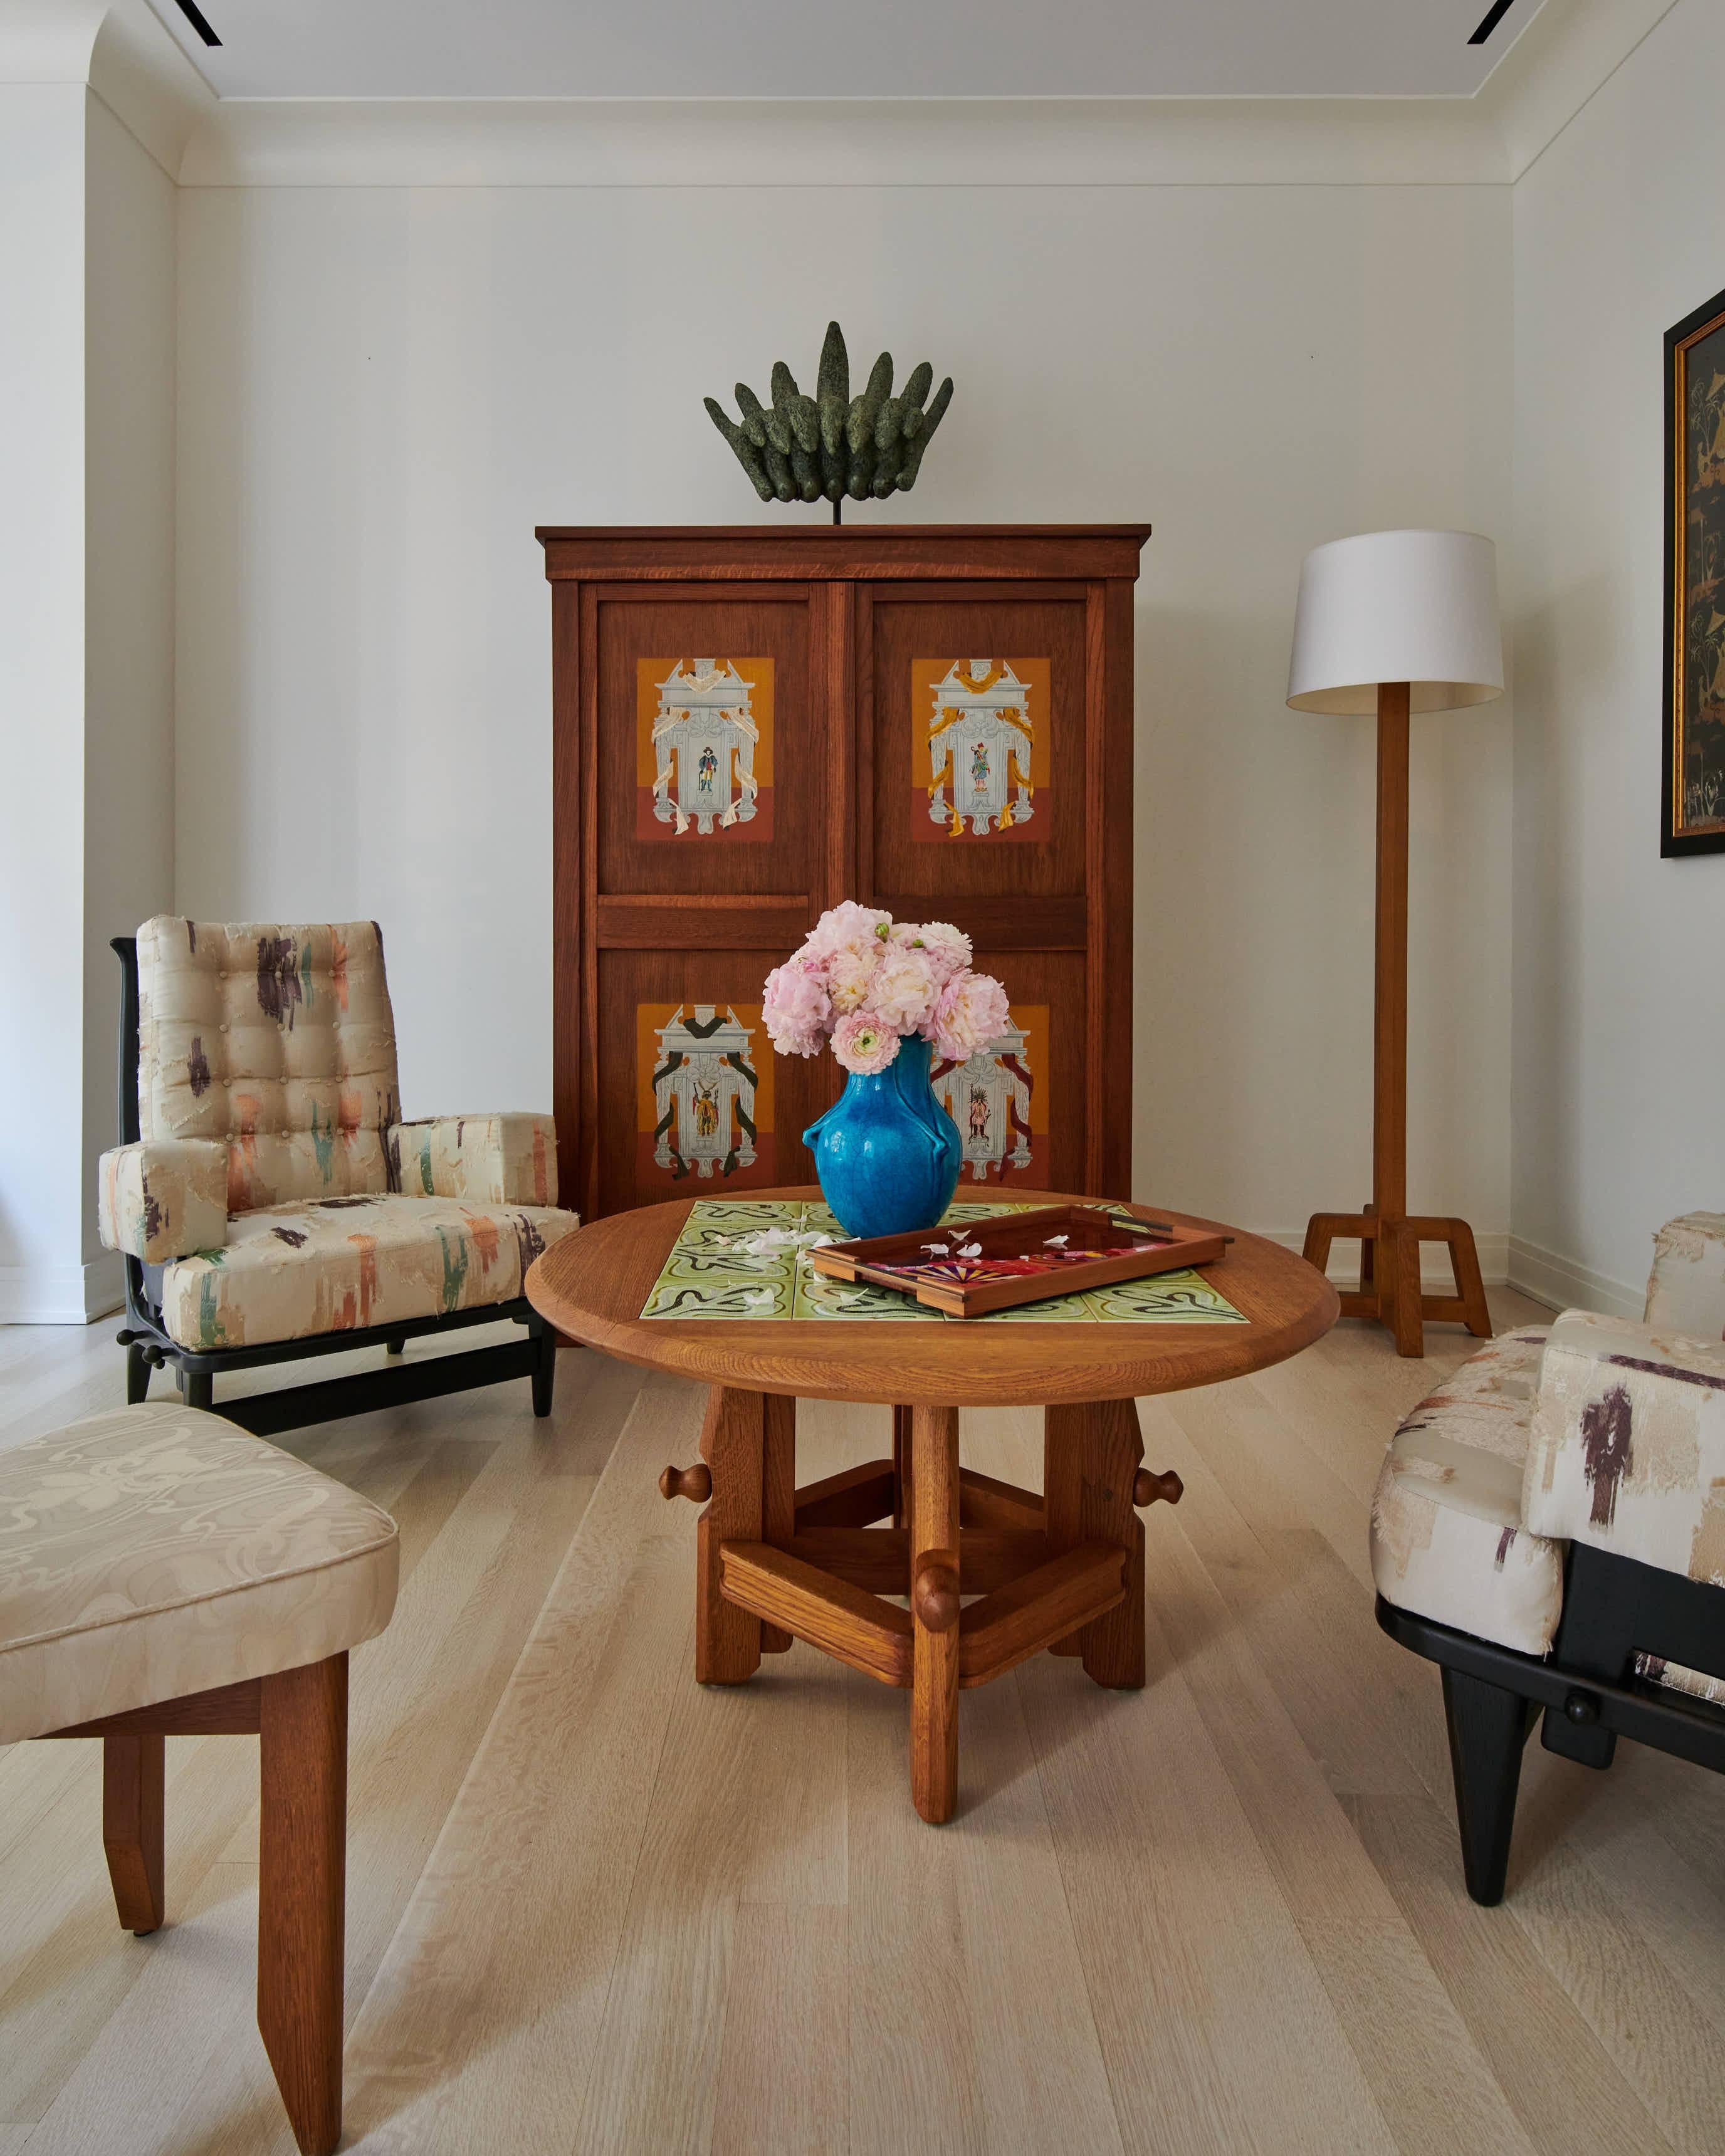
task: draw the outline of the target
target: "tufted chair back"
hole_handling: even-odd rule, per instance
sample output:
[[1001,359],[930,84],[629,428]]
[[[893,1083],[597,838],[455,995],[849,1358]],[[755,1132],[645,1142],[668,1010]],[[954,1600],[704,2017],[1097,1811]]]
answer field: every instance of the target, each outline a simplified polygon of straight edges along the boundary
[[1670,1221],[1655,1235],[1656,1250],[1644,1312],[1644,1322],[1709,1342],[1725,1337],[1725,1215],[1696,1211]]
[[398,1116],[396,1043],[380,933],[375,923],[214,925],[157,916],[138,931],[140,1001],[138,1096],[142,1139],[211,1138],[227,1142],[228,1211],[239,1214],[275,1204],[387,1191],[386,1132]]

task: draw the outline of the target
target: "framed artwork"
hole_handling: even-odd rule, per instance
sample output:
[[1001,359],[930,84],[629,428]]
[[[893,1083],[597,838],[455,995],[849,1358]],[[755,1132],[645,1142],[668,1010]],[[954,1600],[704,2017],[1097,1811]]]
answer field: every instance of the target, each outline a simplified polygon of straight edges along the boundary
[[1666,641],[1663,722],[1661,854],[1667,856],[1725,850],[1725,291],[1668,331],[1665,341],[1666,434]]
[[636,665],[636,839],[646,840],[770,840],[773,836],[773,662],[771,658],[642,658]]
[[921,767],[912,788],[911,827],[916,839],[937,843],[1048,839],[1050,663],[1047,659],[943,659],[911,660],[912,745]]
[[644,1190],[706,1188],[712,1194],[773,1183],[773,1055],[761,1026],[760,1005],[650,1003],[636,1007],[636,1183]]

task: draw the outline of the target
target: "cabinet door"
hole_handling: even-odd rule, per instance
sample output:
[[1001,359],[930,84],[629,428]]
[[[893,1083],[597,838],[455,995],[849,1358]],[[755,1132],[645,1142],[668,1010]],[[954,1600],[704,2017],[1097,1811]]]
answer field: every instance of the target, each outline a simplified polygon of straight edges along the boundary
[[942,585],[872,588],[860,595],[857,626],[859,767],[857,857],[868,900],[901,917],[948,919],[972,936],[978,966],[1002,980],[1012,1004],[1012,1026],[959,1069],[942,1070],[937,1081],[965,1145],[960,1188],[978,1195],[978,1185],[1084,1189],[1092,1172],[1087,1152],[1086,963],[1087,588]]
[[794,948],[818,911],[828,804],[824,588],[777,582],[756,584],[610,585],[588,588],[583,606],[584,866],[593,930],[579,1021],[588,1042],[578,1172],[578,1201],[601,1213],[690,1194],[718,1197],[809,1177],[813,1168],[799,1134],[823,1106],[805,1066],[776,1058],[759,1023],[764,976]]

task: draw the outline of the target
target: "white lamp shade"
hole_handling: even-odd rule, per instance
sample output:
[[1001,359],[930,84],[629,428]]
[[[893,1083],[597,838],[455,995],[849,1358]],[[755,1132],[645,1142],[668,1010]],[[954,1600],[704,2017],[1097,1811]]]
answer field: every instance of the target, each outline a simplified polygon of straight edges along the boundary
[[1474,706],[1502,695],[1503,679],[1494,543],[1476,533],[1436,530],[1402,530],[1362,534],[1313,548],[1302,564],[1286,701],[1291,708],[1313,712],[1351,715],[1375,713],[1378,684],[1409,682],[1413,711]]

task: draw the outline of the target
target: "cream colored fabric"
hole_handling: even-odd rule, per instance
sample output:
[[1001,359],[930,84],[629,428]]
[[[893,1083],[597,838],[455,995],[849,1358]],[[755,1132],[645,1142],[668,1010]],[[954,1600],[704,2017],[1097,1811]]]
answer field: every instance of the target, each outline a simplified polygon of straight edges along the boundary
[[1552,1328],[1534,1408],[1522,1499],[1524,1518],[1536,1532],[1576,1539],[1693,1578],[1725,1586],[1725,1345],[1583,1311],[1566,1312]]
[[385,1629],[394,1606],[398,1573],[397,1527],[387,1514],[338,1483],[221,1418],[173,1404],[138,1404],[95,1416],[33,1443],[0,1452],[0,1743],[10,1743],[114,1713],[314,1662],[356,1645]]
[[1696,1211],[1668,1222],[1656,1235],[1656,1253],[1644,1312],[1644,1322],[1661,1329],[1711,1342],[1725,1337],[1725,1215]]
[[552,1117],[528,1112],[437,1119],[395,1126],[387,1135],[393,1187],[406,1195],[455,1199],[487,1205],[556,1206],[557,1199],[555,1128]]
[[172,1264],[162,1276],[162,1306],[167,1331],[181,1346],[217,1350],[382,1325],[502,1302],[520,1296],[526,1269],[542,1250],[578,1227],[578,1215],[552,1209],[485,1206],[449,1199],[370,1194],[272,1207],[236,1215],[229,1222],[227,1247]]
[[100,1155],[98,1179],[98,1226],[102,1244],[155,1265],[200,1250],[220,1247],[227,1240],[227,1148],[216,1140],[147,1141],[121,1147]]
[[145,1140],[193,1137],[218,1140],[228,1148],[228,1211],[237,1214],[289,1200],[385,1191],[388,1186],[384,1133],[398,1117],[395,1034],[379,932],[374,923],[212,925],[160,916],[139,930],[141,1135]]
[[1544,1655],[1551,1645],[1562,1606],[1563,1546],[1523,1527],[1520,1502],[1531,1408],[1546,1332],[1538,1327],[1517,1328],[1481,1349],[1404,1419],[1389,1449],[1373,1500],[1370,1546],[1374,1581],[1387,1602],[1522,1652]]

